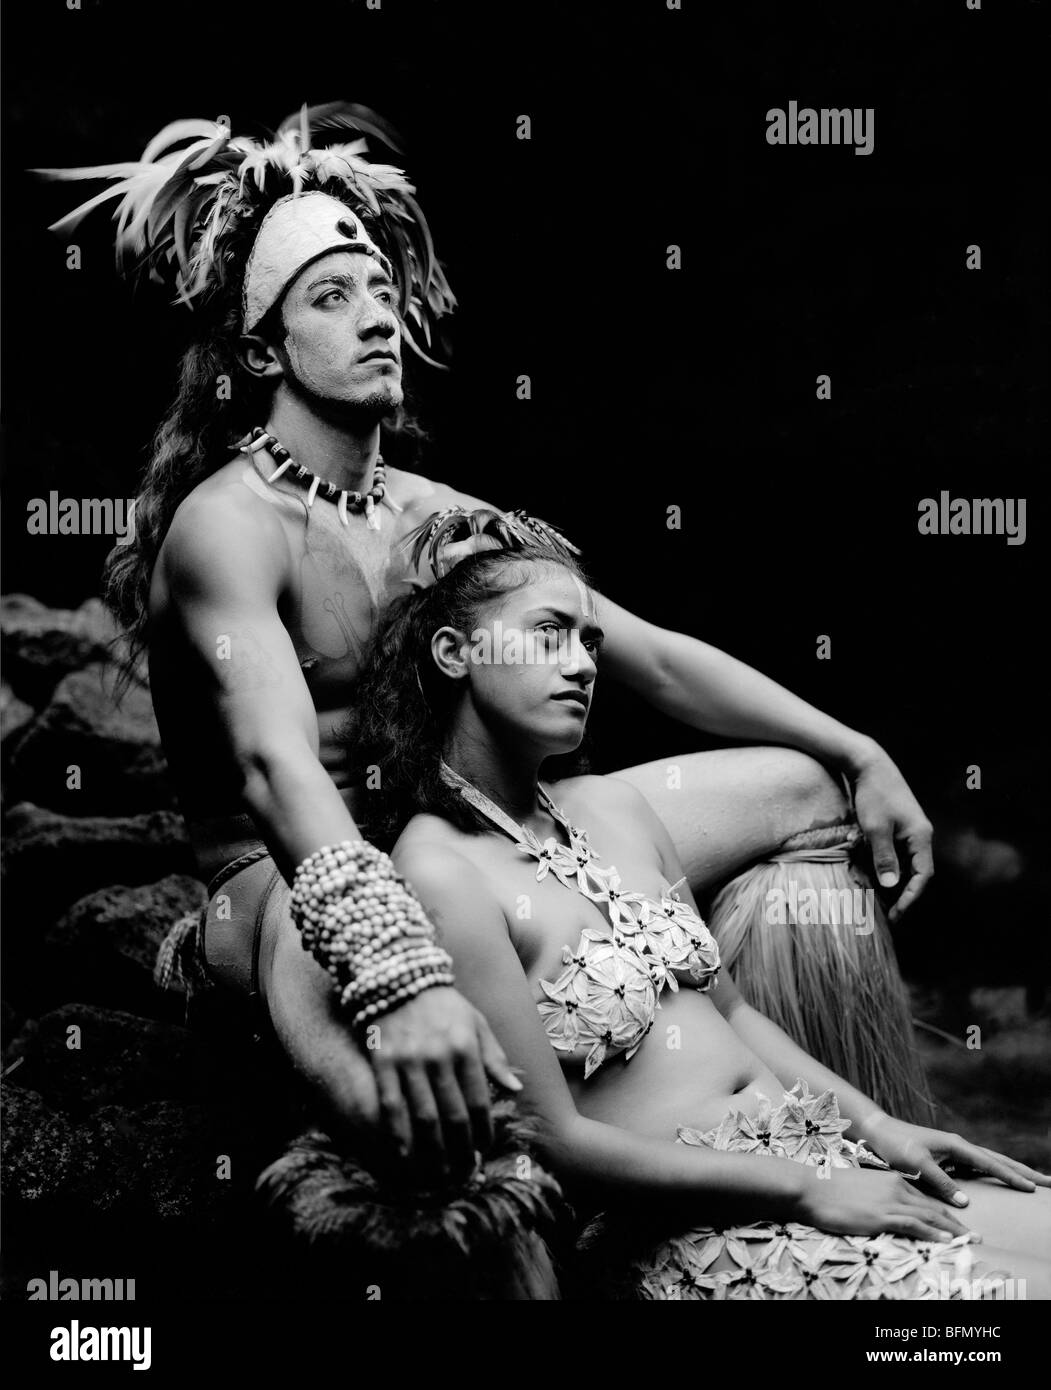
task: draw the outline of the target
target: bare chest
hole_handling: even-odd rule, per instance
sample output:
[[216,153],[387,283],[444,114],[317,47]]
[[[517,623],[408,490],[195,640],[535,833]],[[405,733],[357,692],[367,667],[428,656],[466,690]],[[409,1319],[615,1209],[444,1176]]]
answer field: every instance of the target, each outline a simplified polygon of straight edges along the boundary
[[349,706],[352,689],[368,646],[392,603],[421,583],[409,562],[403,519],[382,508],[381,530],[370,530],[363,517],[352,515],[345,527],[334,507],[316,504],[297,525],[288,528],[292,561],[288,586],[279,607],[318,711]]

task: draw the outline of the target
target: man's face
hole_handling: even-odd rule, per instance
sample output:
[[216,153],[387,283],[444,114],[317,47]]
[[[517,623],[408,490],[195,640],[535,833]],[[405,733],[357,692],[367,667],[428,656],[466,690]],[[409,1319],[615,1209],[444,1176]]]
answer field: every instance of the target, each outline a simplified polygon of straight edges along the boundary
[[402,403],[400,326],[396,311],[397,294],[377,259],[362,253],[336,250],[307,265],[290,286],[282,302],[281,313],[287,335],[279,350],[289,388],[331,409],[368,413],[378,419],[393,412]]

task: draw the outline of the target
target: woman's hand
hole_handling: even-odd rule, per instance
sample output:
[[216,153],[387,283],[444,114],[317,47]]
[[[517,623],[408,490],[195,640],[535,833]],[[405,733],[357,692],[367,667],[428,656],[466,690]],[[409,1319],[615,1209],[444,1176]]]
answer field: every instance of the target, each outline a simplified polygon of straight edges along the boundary
[[909,1124],[885,1115],[878,1115],[856,1129],[872,1149],[895,1169],[918,1177],[932,1188],[939,1198],[961,1206],[967,1205],[968,1199],[941,1165],[950,1162],[999,1179],[1018,1191],[1031,1192],[1038,1186],[1051,1187],[1051,1178],[1005,1156],[969,1143],[957,1135]]
[[838,1234],[874,1235],[888,1233],[926,1241],[944,1241],[969,1232],[968,1228],[942,1204],[922,1194],[900,1174],[865,1168],[807,1168],[795,1216],[791,1218],[827,1232]]
[[901,879],[896,843],[907,857],[908,882],[889,912],[889,922],[896,922],[921,893],[934,872],[931,847],[932,827],[901,773],[886,753],[876,745],[871,745],[863,756],[855,759],[847,771],[852,780],[855,809],[859,824],[870,846],[875,873],[882,887],[895,887]]

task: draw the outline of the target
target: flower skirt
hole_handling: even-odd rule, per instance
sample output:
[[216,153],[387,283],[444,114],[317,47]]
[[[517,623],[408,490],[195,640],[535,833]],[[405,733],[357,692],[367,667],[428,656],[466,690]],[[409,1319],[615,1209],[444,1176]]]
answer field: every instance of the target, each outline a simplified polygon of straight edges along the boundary
[[[983,1296],[975,1286],[1006,1277],[1006,1271],[979,1271],[974,1262],[976,1246],[968,1234],[941,1242],[925,1242],[885,1233],[873,1237],[833,1235],[802,1224],[765,1222],[722,1228],[698,1226],[639,1250],[638,1226],[625,1243],[620,1217],[604,1213],[589,1227],[580,1245],[584,1261],[600,1274],[606,1286],[602,1292],[590,1278],[591,1296],[649,1300],[882,1300],[887,1299],[942,1300]],[[840,1117],[837,1098],[831,1090],[814,1097],[801,1080],[776,1106],[764,1097],[755,1117],[731,1110],[716,1128],[705,1133],[685,1128],[678,1130],[678,1142],[726,1151],[789,1159],[830,1172],[833,1167],[888,1166],[864,1146],[841,1137],[850,1122]]]

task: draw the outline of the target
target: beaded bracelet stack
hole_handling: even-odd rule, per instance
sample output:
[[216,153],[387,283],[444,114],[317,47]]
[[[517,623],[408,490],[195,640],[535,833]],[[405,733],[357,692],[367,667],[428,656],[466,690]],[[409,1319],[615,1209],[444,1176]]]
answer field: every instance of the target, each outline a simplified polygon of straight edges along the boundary
[[419,902],[395,870],[389,857],[366,840],[348,841],[318,849],[300,863],[293,878],[290,907],[304,944],[330,975],[340,992],[340,1005],[352,1011],[352,1026],[357,1028],[434,986],[454,984],[451,957],[434,941],[434,929]]

